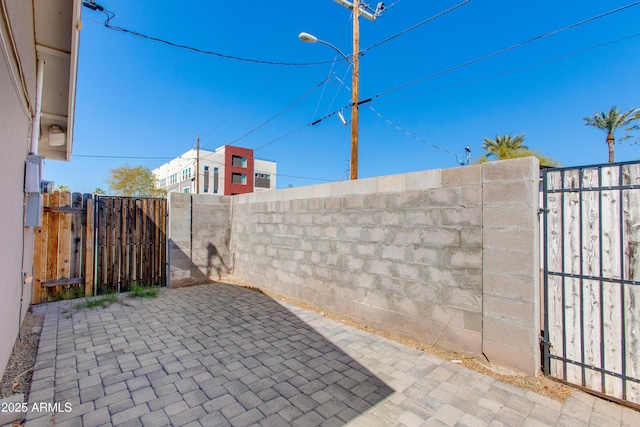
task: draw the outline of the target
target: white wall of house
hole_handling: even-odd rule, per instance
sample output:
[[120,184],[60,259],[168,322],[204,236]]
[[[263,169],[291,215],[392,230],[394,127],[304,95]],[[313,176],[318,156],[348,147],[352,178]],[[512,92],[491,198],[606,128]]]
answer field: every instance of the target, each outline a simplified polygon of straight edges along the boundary
[[31,299],[31,282],[23,285],[22,270],[32,273],[33,257],[33,228],[24,228],[23,215],[24,194],[23,190],[25,160],[29,150],[29,138],[31,130],[30,115],[26,107],[26,96],[33,105],[35,98],[35,58],[32,2],[6,2],[11,24],[22,67],[28,83],[25,94],[17,74],[15,58],[8,42],[9,32],[4,20],[0,18],[0,30],[2,34],[0,43],[0,127],[2,131],[0,138],[0,179],[2,183],[0,187],[0,243],[0,377],[5,370],[21,322]]
[[[78,50],[81,8],[81,0],[35,0],[31,1],[0,1],[0,130],[0,177],[2,184],[0,188],[0,285],[0,377],[4,372],[14,343],[31,300],[33,271],[34,227],[24,227],[24,209],[33,208],[34,196],[30,205],[26,204],[25,185],[25,161],[31,150],[47,159],[68,160],[71,154]],[[43,60],[41,114],[36,107],[37,56]],[[52,125],[58,126],[66,135],[62,145],[50,143],[49,130]],[[32,130],[34,117],[40,117],[40,126]],[[39,143],[32,144],[32,132]],[[44,172],[40,170],[39,179],[45,178]]]

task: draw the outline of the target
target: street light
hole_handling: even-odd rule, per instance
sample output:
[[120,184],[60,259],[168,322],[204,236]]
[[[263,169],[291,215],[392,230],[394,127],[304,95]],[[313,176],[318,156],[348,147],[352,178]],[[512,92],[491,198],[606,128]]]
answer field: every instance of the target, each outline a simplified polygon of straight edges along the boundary
[[[350,175],[350,179],[355,180],[358,176],[358,115],[359,69],[359,51],[357,33],[354,33],[354,53],[351,59],[338,48],[332,44],[319,39],[315,36],[305,32],[301,32],[298,37],[301,41],[309,43],[320,43],[328,46],[332,48],[348,61],[352,68],[352,100],[351,104],[352,110],[351,131],[352,129],[351,148]],[[354,22],[357,23],[357,17],[354,17]]]
[[354,65],[352,60],[338,48],[330,43],[319,39],[315,36],[311,34],[305,32],[301,32],[298,37],[301,41],[309,43],[318,43],[326,45],[332,48],[338,52],[342,57],[348,61],[350,65]]
[[314,36],[304,32],[299,34],[299,39],[305,42],[312,43],[319,43],[327,45],[335,50],[349,62],[352,67],[352,100],[351,104],[352,110],[351,131],[352,129],[351,148],[350,177],[353,181],[358,178],[358,133],[359,111],[359,57],[360,53],[359,44],[359,16],[363,16],[367,19],[374,21],[385,9],[384,2],[379,2],[375,10],[370,9],[359,0],[353,0],[352,2],[345,0],[333,0],[337,3],[344,7],[353,11],[353,53],[351,59],[336,47],[329,43],[321,40]]

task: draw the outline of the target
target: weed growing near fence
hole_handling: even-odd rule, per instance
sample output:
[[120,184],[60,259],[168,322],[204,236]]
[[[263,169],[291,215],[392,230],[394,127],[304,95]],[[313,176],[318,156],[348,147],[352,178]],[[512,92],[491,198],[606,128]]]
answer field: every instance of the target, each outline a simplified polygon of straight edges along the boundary
[[114,293],[110,293],[103,296],[97,298],[91,299],[87,298],[82,302],[75,305],[75,308],[79,310],[85,308],[89,308],[89,309],[97,307],[102,307],[104,308],[108,306],[113,303],[117,303],[118,301],[117,295]]
[[158,287],[151,286],[147,286],[135,284],[132,287],[129,293],[129,297],[134,298],[141,298],[139,297],[148,298],[156,298],[158,291]]

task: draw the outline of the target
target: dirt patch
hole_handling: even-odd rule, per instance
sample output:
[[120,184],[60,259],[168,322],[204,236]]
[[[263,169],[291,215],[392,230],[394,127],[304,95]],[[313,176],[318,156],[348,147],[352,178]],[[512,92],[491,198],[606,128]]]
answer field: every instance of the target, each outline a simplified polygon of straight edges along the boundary
[[25,317],[21,326],[19,338],[15,341],[14,346],[0,385],[0,399],[19,393],[23,393],[26,401],[28,397],[34,367],[44,319],[44,315],[35,313],[29,311]]
[[384,331],[368,327],[357,323],[343,316],[309,304],[305,302],[292,299],[269,291],[261,290],[250,285],[226,277],[225,283],[235,284],[253,290],[259,291],[275,299],[281,300],[305,309],[313,311],[332,319],[348,325],[392,340],[407,346],[415,348],[437,357],[463,366],[467,368],[499,380],[525,389],[561,402],[565,401],[575,389],[540,375],[536,377],[511,373],[506,373],[485,361],[475,357],[441,349],[433,345],[428,345],[415,341],[398,337]]

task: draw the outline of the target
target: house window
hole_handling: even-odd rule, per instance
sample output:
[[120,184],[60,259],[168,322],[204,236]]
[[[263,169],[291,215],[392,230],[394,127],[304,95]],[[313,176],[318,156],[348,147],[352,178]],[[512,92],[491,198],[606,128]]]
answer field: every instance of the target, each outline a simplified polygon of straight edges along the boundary
[[218,167],[214,167],[214,173],[219,171],[219,168]]
[[183,193],[188,193],[190,192],[189,189],[190,191],[189,187],[184,187],[183,189]]
[[208,171],[209,170],[209,166],[204,166],[204,171]]
[[204,188],[204,193],[208,193],[208,188]]
[[217,188],[216,190],[215,188],[213,191],[214,194],[217,194],[218,192]]
[[235,166],[245,168],[247,167],[247,161],[246,157],[236,156],[237,155],[232,155],[232,165]]
[[234,173],[232,173],[232,183],[246,185],[246,174]]
[[177,173],[173,173],[175,174],[170,175],[169,179],[169,183],[171,184],[175,184],[177,181]]

